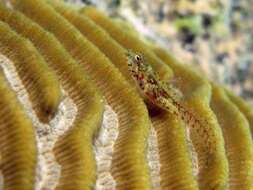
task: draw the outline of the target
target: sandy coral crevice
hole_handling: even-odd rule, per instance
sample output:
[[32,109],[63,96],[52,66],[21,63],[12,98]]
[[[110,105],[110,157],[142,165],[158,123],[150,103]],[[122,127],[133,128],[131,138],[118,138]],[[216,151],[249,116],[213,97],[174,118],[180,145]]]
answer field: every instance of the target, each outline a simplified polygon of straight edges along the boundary
[[147,161],[148,160],[150,176],[151,184],[151,189],[161,190],[161,186],[160,184],[161,180],[160,174],[161,168],[159,152],[158,140],[157,133],[152,125],[151,127],[148,140]]
[[97,170],[96,168],[97,176],[96,185],[93,187],[97,190],[101,190],[106,189],[114,190],[116,186],[116,182],[113,178],[110,171],[111,170],[112,158],[114,149],[114,145],[117,139],[118,135],[118,118],[116,114],[111,108],[109,105],[106,105],[104,115],[103,122],[97,137],[95,140],[94,145],[94,149],[96,160]]

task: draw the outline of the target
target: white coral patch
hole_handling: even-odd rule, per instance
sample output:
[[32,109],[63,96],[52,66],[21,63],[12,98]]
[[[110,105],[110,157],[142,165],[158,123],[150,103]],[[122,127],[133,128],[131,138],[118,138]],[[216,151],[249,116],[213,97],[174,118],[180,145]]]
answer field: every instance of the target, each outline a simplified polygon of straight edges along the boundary
[[110,106],[106,105],[103,120],[103,122],[99,132],[98,136],[95,141],[94,148],[97,166],[97,179],[95,187],[96,190],[114,190],[116,185],[116,183],[112,176],[110,172],[112,159],[113,151],[113,147],[118,136],[118,118],[116,114],[111,108]]

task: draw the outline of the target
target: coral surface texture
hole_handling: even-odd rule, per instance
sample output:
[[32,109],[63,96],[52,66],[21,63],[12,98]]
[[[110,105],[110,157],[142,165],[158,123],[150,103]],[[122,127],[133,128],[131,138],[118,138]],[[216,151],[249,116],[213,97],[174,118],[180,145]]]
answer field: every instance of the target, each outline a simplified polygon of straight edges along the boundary
[[154,42],[150,42],[139,34],[134,27],[124,21],[110,17],[96,7],[87,5],[77,7],[60,0],[0,0],[0,154],[0,190],[136,190],[253,190],[253,107],[226,87],[211,81],[204,75],[188,64],[183,64],[167,49]]

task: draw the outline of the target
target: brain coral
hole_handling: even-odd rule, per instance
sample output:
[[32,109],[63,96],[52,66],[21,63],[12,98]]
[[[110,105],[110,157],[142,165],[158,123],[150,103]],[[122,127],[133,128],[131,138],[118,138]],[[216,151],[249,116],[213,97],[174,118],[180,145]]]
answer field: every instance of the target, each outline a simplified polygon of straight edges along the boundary
[[[129,29],[123,24],[115,21],[93,7],[84,7],[78,10],[58,0],[10,0],[7,5],[0,2],[0,62],[1,66],[0,79],[1,108],[0,113],[0,189],[10,190],[15,189],[25,190],[34,189],[72,189],[76,190],[105,189],[144,190],[148,189],[223,190],[253,189],[253,146],[252,142],[253,122],[253,109],[243,100],[222,86],[212,83],[185,64],[180,63],[164,49],[156,45],[144,42],[135,35],[134,29]],[[157,72],[160,79],[165,82],[175,81],[174,87],[182,92],[181,103],[195,115],[196,119],[206,121],[203,125],[190,125],[179,117],[149,104],[140,92],[128,69],[126,53],[128,49],[143,53],[146,62]]]

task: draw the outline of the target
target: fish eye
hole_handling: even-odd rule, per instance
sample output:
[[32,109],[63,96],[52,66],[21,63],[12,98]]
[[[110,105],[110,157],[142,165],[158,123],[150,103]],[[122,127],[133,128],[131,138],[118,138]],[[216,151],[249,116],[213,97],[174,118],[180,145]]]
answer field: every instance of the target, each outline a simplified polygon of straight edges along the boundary
[[136,61],[140,61],[141,59],[142,58],[138,55],[135,55],[135,59]]

